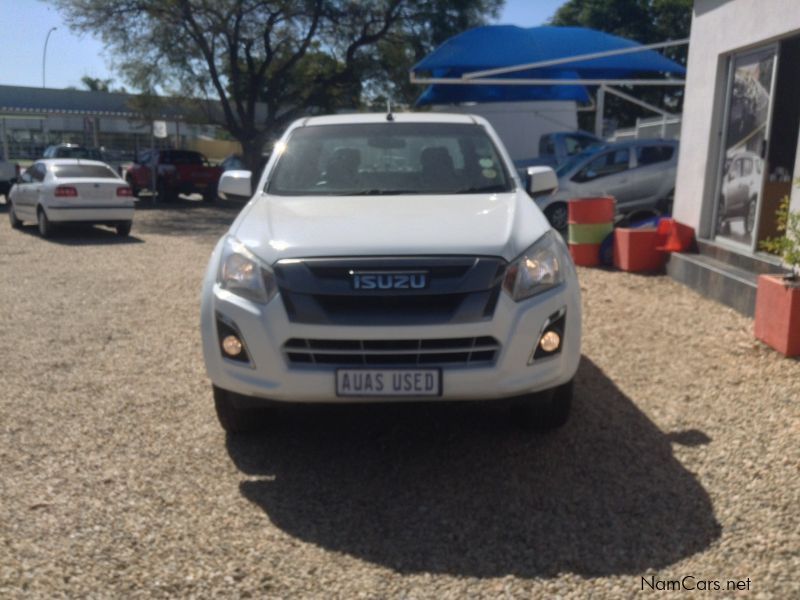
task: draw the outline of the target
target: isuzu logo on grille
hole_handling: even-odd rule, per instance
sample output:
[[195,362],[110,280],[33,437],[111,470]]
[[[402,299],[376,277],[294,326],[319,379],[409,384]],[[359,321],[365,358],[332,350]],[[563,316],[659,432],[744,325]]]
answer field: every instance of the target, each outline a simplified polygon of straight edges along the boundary
[[352,279],[352,285],[353,289],[362,290],[391,290],[414,289],[423,289],[427,287],[428,281],[428,273],[424,271],[393,271],[389,272],[371,271],[356,271],[352,270],[348,272]]

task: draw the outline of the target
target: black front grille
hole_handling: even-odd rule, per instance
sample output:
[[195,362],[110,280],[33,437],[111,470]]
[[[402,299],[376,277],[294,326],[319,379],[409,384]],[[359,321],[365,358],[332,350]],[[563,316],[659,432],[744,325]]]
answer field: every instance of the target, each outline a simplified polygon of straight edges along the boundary
[[401,340],[327,340],[296,338],[289,339],[284,345],[283,351],[289,365],[383,366],[478,365],[493,365],[500,350],[500,344],[493,337],[481,336],[478,337]]
[[[437,256],[433,257],[366,257],[292,260],[277,262],[274,269],[283,302],[290,320],[294,322],[321,324],[363,325],[417,325],[473,322],[491,319],[494,313],[507,263],[503,259],[494,257]],[[367,290],[353,289],[351,272],[360,270],[374,272],[425,272],[428,284],[424,289]]]

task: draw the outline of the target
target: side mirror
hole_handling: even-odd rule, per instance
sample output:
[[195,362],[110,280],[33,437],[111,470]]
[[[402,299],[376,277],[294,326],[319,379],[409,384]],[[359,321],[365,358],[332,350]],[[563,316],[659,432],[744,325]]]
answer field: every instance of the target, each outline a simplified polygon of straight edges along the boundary
[[531,196],[538,195],[545,195],[555,192],[558,188],[558,179],[555,172],[551,167],[541,166],[533,166],[527,168],[527,188]]
[[231,170],[223,173],[220,178],[217,191],[225,196],[244,197],[248,198],[252,195],[251,180],[251,172],[244,170]]

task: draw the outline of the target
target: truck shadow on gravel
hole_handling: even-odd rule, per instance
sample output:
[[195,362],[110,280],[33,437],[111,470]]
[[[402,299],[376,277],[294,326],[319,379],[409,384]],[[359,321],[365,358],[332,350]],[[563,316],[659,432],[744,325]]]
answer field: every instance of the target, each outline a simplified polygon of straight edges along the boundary
[[271,523],[298,539],[405,573],[431,572],[471,577],[551,577],[567,571],[584,576],[631,574],[664,567],[707,548],[721,534],[709,496],[693,475],[674,458],[669,439],[584,355],[579,369],[573,417],[564,429],[549,435],[528,434],[509,422],[509,414],[492,404],[291,408],[276,414],[272,428],[260,436],[228,437],[227,448],[238,469],[253,477],[239,484],[242,495],[265,511]]
[[137,203],[136,215],[134,219],[134,230],[147,234],[154,234],[180,236],[211,237],[216,239],[227,229],[245,205],[245,202],[231,201],[219,201],[210,205],[200,200],[181,198],[171,202],[153,204],[147,201]]

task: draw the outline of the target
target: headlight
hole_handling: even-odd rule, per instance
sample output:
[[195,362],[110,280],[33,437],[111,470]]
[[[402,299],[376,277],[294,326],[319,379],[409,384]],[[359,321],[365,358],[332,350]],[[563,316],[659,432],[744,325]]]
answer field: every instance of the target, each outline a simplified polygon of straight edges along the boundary
[[563,282],[568,259],[563,243],[556,239],[557,233],[549,231],[508,266],[504,280],[503,287],[513,300],[518,302],[553,288],[557,286]]
[[232,237],[228,237],[224,242],[217,281],[223,289],[255,302],[266,303],[276,294],[277,288],[273,272],[259,261],[242,243]]

